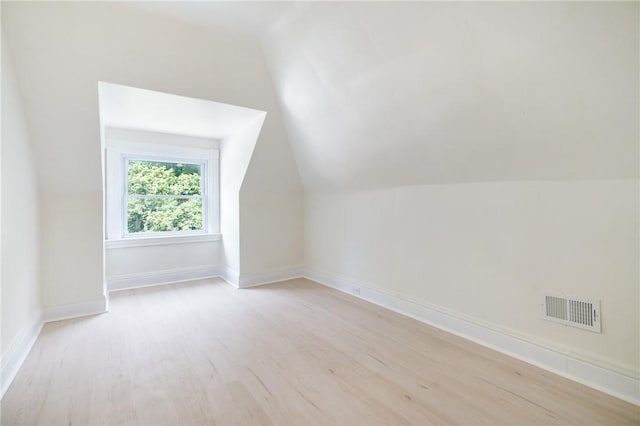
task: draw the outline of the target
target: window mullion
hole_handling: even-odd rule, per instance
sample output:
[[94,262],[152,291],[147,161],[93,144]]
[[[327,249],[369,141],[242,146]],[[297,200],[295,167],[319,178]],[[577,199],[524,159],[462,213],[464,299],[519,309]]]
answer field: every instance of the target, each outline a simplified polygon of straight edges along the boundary
[[128,194],[128,198],[143,199],[202,199],[205,198],[201,195],[173,195],[151,194]]

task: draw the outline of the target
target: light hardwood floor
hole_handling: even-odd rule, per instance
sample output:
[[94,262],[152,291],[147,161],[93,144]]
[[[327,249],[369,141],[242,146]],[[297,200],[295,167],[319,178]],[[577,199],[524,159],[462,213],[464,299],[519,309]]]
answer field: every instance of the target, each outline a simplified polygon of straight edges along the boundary
[[47,324],[2,403],[2,424],[145,424],[149,425],[222,424],[343,424],[528,424],[639,424],[640,408],[385,309],[303,279],[238,291],[218,279],[112,293],[109,314]]

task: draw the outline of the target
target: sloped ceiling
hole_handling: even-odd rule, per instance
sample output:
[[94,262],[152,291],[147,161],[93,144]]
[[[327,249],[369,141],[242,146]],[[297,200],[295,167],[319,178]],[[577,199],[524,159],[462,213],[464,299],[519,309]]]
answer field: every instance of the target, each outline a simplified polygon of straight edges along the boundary
[[[254,107],[270,112],[265,127],[278,150],[261,145],[274,176],[252,179],[268,187],[275,180],[286,186],[299,178],[290,169],[288,138],[306,190],[336,190],[436,183],[508,180],[613,179],[638,177],[639,3],[595,2],[415,2],[189,3],[37,3],[13,5],[3,2],[3,17],[17,65],[40,165],[49,161],[60,167],[45,167],[40,180],[61,189],[78,184],[74,175],[60,177],[60,169],[73,168],[85,177],[83,184],[99,187],[100,174],[95,165],[78,163],[68,152],[86,153],[98,147],[84,143],[97,137],[96,82],[101,80]],[[276,92],[262,80],[263,69],[245,54],[260,42]],[[276,95],[287,131],[281,130]],[[234,66],[227,66],[223,58],[231,58]]]
[[[110,127],[125,129],[132,129],[178,135],[183,135],[222,140],[240,132],[248,124],[259,118],[264,119],[264,112],[247,108],[207,100],[181,96],[109,83],[100,81],[99,86],[100,121],[103,128]],[[252,144],[252,152],[255,139]]]
[[149,13],[174,18],[190,24],[198,26],[204,29],[212,29],[218,32],[223,31],[230,34],[240,34],[258,37],[273,23],[286,13],[288,9],[295,7],[295,2],[284,1],[184,1],[161,1],[125,2],[127,6]]
[[[155,13],[128,3],[107,2],[8,2],[2,1],[2,30],[15,63],[37,165],[40,190],[49,193],[77,193],[100,192],[102,187],[98,103],[98,82],[103,81],[167,93],[242,106],[269,112],[251,161],[260,177],[249,182],[253,188],[300,192],[301,186],[294,159],[280,115],[278,104],[259,43],[251,34],[258,24],[247,24],[247,30],[232,33],[221,28],[205,28],[181,18],[162,13]],[[242,22],[239,18],[235,21],[241,28]]]
[[303,182],[308,189],[340,189],[473,181],[638,178],[639,69],[638,3],[410,2],[341,2],[301,4],[287,12],[269,31],[263,43]]

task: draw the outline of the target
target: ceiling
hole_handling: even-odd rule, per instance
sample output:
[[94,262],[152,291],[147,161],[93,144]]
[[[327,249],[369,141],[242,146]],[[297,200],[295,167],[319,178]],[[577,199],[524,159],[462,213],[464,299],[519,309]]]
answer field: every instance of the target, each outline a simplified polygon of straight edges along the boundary
[[264,112],[222,103],[125,86],[100,81],[99,86],[100,118],[103,127],[110,127],[141,130],[222,140],[238,132],[249,122],[264,114]]
[[281,145],[268,162],[274,168],[291,148],[300,177],[307,191],[374,188],[407,185],[493,181],[607,179],[639,178],[639,3],[628,2],[139,2],[70,4],[53,2],[3,5],[3,22],[18,68],[35,138],[43,159],[66,162],[56,151],[57,143],[81,150],[79,138],[87,138],[95,118],[86,114],[97,80],[108,81],[261,109],[269,113],[265,128]]
[[[226,104],[268,112],[259,140],[253,151],[251,177],[246,182],[248,188],[267,188],[280,191],[300,191],[300,179],[278,108],[278,103],[259,44],[254,36],[207,28],[161,13],[153,13],[127,3],[114,2],[8,2],[2,1],[3,48],[7,46],[14,63],[33,147],[40,191],[47,194],[98,192],[102,187],[98,82],[107,82],[139,89],[146,99],[142,108],[123,101],[128,95],[116,102],[123,108],[119,113],[108,114],[107,120],[124,127],[153,127],[155,131],[182,132],[192,135],[209,137],[226,134],[233,121],[227,114],[222,121],[211,118],[215,105]],[[168,93],[179,105],[165,105],[152,92]],[[208,105],[201,109],[194,107],[194,103]]]
[[263,44],[300,172],[307,189],[371,188],[419,184],[517,180],[609,179],[638,177],[639,105],[639,36],[638,3],[540,2],[318,2],[297,9],[268,30]]
[[288,10],[296,7],[296,2],[276,1],[167,1],[155,2],[150,1],[146,2],[125,2],[125,5],[148,13],[166,16],[216,32],[226,32],[254,36],[258,36],[265,32],[269,26],[287,14]]

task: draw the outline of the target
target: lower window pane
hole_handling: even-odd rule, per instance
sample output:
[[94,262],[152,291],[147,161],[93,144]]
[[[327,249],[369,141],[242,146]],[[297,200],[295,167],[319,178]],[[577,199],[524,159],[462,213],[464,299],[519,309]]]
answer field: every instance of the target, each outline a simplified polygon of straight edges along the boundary
[[197,230],[203,230],[203,210],[202,199],[197,198],[185,199],[148,199],[128,198],[128,233],[134,233],[176,231]]

